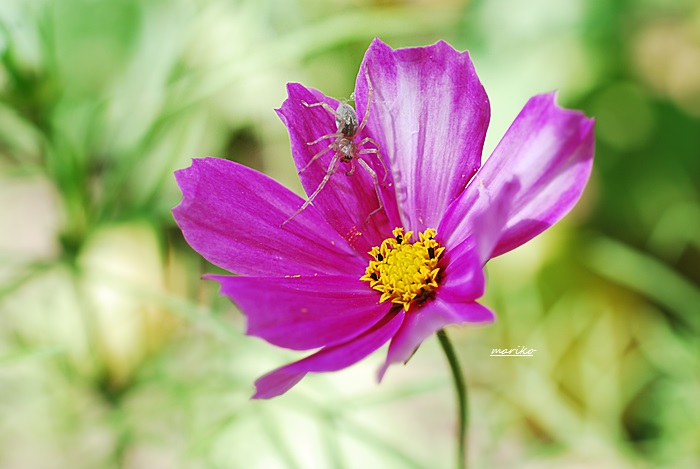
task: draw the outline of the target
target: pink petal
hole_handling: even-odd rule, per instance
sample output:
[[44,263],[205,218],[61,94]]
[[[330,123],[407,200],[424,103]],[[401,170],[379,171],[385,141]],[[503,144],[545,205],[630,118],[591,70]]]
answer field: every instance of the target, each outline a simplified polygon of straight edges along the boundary
[[[460,221],[460,227],[467,227],[490,206],[502,207],[510,205],[504,226],[499,234],[489,257],[500,255],[524,243],[554,224],[569,211],[580,197],[591,171],[594,151],[593,120],[586,118],[582,112],[563,109],[556,105],[554,93],[532,97],[516,119],[493,153],[451,209],[450,218]],[[516,193],[506,196],[513,200],[505,204],[499,201],[507,192],[506,188],[515,183],[519,186]],[[464,237],[464,231],[460,229],[454,232]]]
[[445,234],[445,239],[441,242],[446,248],[445,256],[449,256],[454,250],[461,251],[471,248],[471,260],[476,260],[481,267],[489,260],[513,209],[516,199],[520,191],[520,182],[516,179],[508,182],[498,191],[494,193],[481,184],[469,188],[478,194],[477,201],[470,209],[466,217],[464,213],[464,206],[461,202],[461,198],[449,206],[438,228],[438,233]]
[[392,339],[385,362],[378,372],[378,380],[382,379],[389,365],[408,361],[423,341],[447,325],[456,324],[493,322],[495,316],[489,309],[475,302],[465,303],[454,303],[445,301],[439,294],[435,300],[426,304],[415,312],[409,312],[399,330]]
[[325,372],[336,371],[347,367],[364,358],[387,342],[396,332],[402,324],[405,315],[401,311],[395,314],[386,315],[383,320],[364,334],[348,342],[338,345],[324,348],[320,351],[302,360],[289,364],[263,376],[256,381],[256,392],[253,398],[260,399],[272,398],[284,393],[296,384],[309,372]]
[[311,206],[283,228],[279,227],[303,200],[267,176],[239,164],[216,158],[194,159],[191,167],[176,172],[176,179],[183,193],[183,200],[172,212],[188,243],[205,258],[217,266],[238,274],[268,276],[328,274],[333,275],[344,275],[349,271],[362,273],[366,265],[362,255],[353,250],[343,238],[327,224],[318,211]]
[[[380,187],[384,209],[368,218],[380,205],[372,176],[357,163],[354,174],[348,177],[345,173],[351,169],[351,163],[338,162],[338,168],[312,202],[334,228],[358,251],[364,253],[380,243],[399,221],[395,198],[391,186],[391,175],[387,174],[386,187]],[[327,148],[336,138],[327,138],[313,145],[307,145],[322,136],[335,133],[337,129],[334,114],[321,106],[307,107],[301,101],[311,104],[325,102],[333,109],[337,109],[338,101],[327,97],[316,90],[308,89],[299,84],[291,83],[287,85],[288,97],[277,112],[289,131],[292,153],[297,168],[300,172],[315,155]],[[299,174],[302,184],[309,196],[316,190],[326,174],[335,153],[330,149]],[[375,154],[359,154],[361,158],[376,172],[380,184],[383,180],[385,172]],[[358,144],[365,138],[372,136],[365,130],[354,138]],[[376,148],[368,141],[359,150]]]
[[483,263],[479,256],[478,247],[474,236],[471,236],[451,250],[446,250],[440,264],[445,264],[440,279],[440,287],[437,291],[437,295],[444,301],[466,303],[474,301],[483,295],[485,286],[485,278],[483,272]]
[[381,145],[384,156],[391,162],[395,191],[404,228],[416,230],[437,226],[447,206],[461,193],[480,165],[482,148],[490,115],[488,98],[478,78],[468,52],[458,52],[446,43],[441,41],[429,47],[393,50],[377,39],[369,47],[357,80],[357,101],[360,112],[364,109],[368,88],[364,78],[364,69],[368,69],[373,89],[373,105],[367,127]]
[[221,284],[221,292],[233,300],[247,317],[247,334],[262,338],[277,346],[298,350],[306,350],[345,342],[367,331],[388,313],[391,306],[389,303],[379,304],[377,292],[370,289],[367,283],[359,280],[359,276],[318,276],[287,278],[269,278],[207,275]]

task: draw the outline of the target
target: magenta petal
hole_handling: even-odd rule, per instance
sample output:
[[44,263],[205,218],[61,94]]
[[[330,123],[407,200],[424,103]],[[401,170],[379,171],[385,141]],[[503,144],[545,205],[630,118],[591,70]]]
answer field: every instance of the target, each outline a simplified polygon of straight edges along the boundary
[[[396,225],[399,218],[393,191],[380,187],[385,209],[367,218],[379,205],[372,176],[355,161],[355,173],[349,176],[344,174],[352,168],[351,163],[338,162],[336,171],[311,203],[323,214],[327,222],[359,252],[367,252],[375,245],[379,244]],[[336,109],[339,101],[327,97],[316,90],[308,89],[299,84],[291,83],[287,85],[288,97],[277,112],[289,131],[293,158],[299,171],[306,167],[313,156],[326,149],[325,153],[299,174],[306,193],[310,195],[316,190],[326,174],[335,152],[327,148],[336,138],[328,138],[311,145],[306,144],[337,131],[334,114],[321,106],[307,107],[301,101],[311,104],[323,102]],[[375,154],[358,154],[376,173],[381,184],[384,176],[384,171]],[[370,141],[359,147],[359,151],[376,148]],[[354,138],[358,144],[369,135],[364,131]],[[386,186],[391,188],[391,174],[386,179]]]
[[284,393],[296,384],[309,372],[325,372],[336,371],[347,367],[359,361],[386,343],[396,332],[402,324],[404,317],[403,311],[392,315],[387,315],[371,329],[364,334],[348,342],[338,345],[324,348],[320,351],[306,358],[277,369],[256,380],[256,392],[253,398],[260,399],[272,398]]
[[446,265],[442,273],[439,289],[436,294],[444,301],[466,303],[474,301],[483,295],[485,286],[485,280],[483,272],[483,263],[479,255],[477,244],[474,235],[470,237],[456,247],[445,252],[445,257],[440,261]]
[[515,198],[519,195],[520,187],[519,180],[515,179],[508,182],[497,192],[492,192],[480,183],[471,189],[477,194],[475,202],[468,210],[467,217],[464,213],[464,205],[461,197],[449,206],[438,228],[438,233],[446,234],[442,243],[447,249],[446,256],[455,256],[454,252],[465,252],[471,256],[470,260],[476,260],[481,267],[491,258],[494,250],[514,208]]
[[360,254],[355,251],[331,228],[314,208],[310,207],[281,229],[280,225],[302,203],[300,198],[267,176],[239,164],[216,158],[194,159],[191,167],[176,172],[176,179],[183,193],[183,201],[173,209],[173,214],[187,241],[195,250],[212,263],[232,272],[248,275],[272,276],[325,274],[344,275],[349,271],[362,273],[366,263]]
[[453,324],[476,323],[492,322],[495,316],[489,309],[475,302],[465,303],[455,303],[444,301],[440,295],[435,300],[414,312],[407,314],[405,319],[399,330],[393,338],[390,345],[385,363],[379,370],[378,377],[381,381],[389,365],[396,363],[405,362],[409,359],[424,340],[446,326]]
[[[458,52],[442,41],[428,47],[394,50],[376,39],[367,51],[363,65],[368,69],[374,91],[373,106],[367,126],[382,148],[382,152],[391,164],[396,194],[403,226],[408,229],[419,230],[437,226],[447,206],[461,193],[480,165],[482,149],[490,114],[488,98],[478,78],[468,52]],[[358,77],[356,93],[359,111],[363,110],[368,91],[362,68]]]
[[379,295],[357,276],[319,276],[284,278],[266,278],[210,275],[206,277],[218,281],[221,285],[221,292],[233,300],[247,317],[247,334],[262,338],[277,346],[298,350],[306,350],[345,342],[367,331],[389,312],[391,303],[378,304]]
[[506,223],[497,238],[491,257],[504,253],[526,242],[556,222],[572,208],[581,195],[592,168],[594,147],[593,121],[580,112],[560,108],[555,102],[554,93],[532,97],[509,129],[493,153],[455,204],[455,209],[450,216],[468,226],[484,209],[484,205],[497,204],[509,185],[516,181],[519,187],[515,194],[508,195],[512,200]]

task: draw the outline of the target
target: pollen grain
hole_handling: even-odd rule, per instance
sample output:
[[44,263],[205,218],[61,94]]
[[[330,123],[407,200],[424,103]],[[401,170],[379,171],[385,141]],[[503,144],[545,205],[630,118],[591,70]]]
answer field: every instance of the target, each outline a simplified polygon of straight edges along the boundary
[[445,249],[435,240],[436,230],[430,228],[419,234],[419,240],[412,243],[413,231],[405,233],[403,228],[397,228],[392,231],[393,236],[384,240],[379,247],[375,246],[369,253],[373,259],[369,263],[365,273],[360,279],[369,282],[371,287],[381,293],[380,302],[391,300],[393,304],[402,305],[407,312],[413,303],[419,304],[430,298],[438,285],[438,275],[440,270],[437,266],[439,260]]

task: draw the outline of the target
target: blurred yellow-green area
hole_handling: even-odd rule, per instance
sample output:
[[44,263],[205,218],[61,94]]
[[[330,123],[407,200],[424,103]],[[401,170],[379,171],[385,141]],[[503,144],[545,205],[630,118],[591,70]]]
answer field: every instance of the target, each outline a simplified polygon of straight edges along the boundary
[[[490,152],[529,96],[557,89],[559,102],[597,118],[595,171],[580,204],[559,224],[527,245],[489,263],[486,303],[499,314],[495,324],[478,327],[452,327],[447,330],[456,345],[470,390],[470,467],[480,469],[699,468],[700,461],[700,4],[696,0],[5,0],[0,3],[0,468],[453,468],[457,415],[449,369],[435,338],[427,340],[407,366],[393,366],[380,386],[374,378],[382,352],[338,373],[309,376],[286,395],[270,401],[249,401],[256,377],[300,356],[244,335],[244,318],[201,274],[216,271],[186,245],[169,212],[181,199],[172,172],[190,165],[191,158],[211,155],[238,161],[263,171],[300,193],[285,129],[273,110],[285,100],[285,83],[297,81],[339,98],[349,97],[363,53],[375,36],[395,48],[428,45],[442,38],[461,50],[469,49],[493,107],[485,154]],[[489,358],[492,348],[535,348],[531,358]]]

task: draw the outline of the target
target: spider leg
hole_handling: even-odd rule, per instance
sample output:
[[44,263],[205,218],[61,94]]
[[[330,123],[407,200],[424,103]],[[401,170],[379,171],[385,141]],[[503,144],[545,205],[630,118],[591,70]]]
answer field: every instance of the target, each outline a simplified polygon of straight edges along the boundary
[[376,173],[362,158],[357,158],[359,163],[372,177],[374,182],[374,186],[376,195],[379,202],[379,207],[373,211],[368,215],[366,219],[366,223],[369,223],[370,217],[385,208],[384,206],[379,188],[378,178]]
[[360,133],[364,128],[368,119],[371,105],[373,92],[373,88],[370,80],[367,66],[365,64],[365,77],[367,82],[368,88],[368,100],[364,115],[362,121],[359,126],[356,132],[356,135]]
[[332,175],[336,172],[339,160],[338,154],[336,153],[333,158],[324,177],[316,189],[296,212],[290,217],[281,224],[280,227],[281,228],[300,213],[307,207],[310,205],[315,198],[321,191],[324,187]]
[[374,144],[377,148],[371,149],[363,149],[356,152],[359,154],[376,154],[377,158],[381,164],[384,171],[384,175],[382,181],[382,185],[386,184],[386,180],[388,173],[388,169],[381,156],[378,143],[373,139],[368,137],[365,138],[357,144],[358,147],[366,143],[370,143]]
[[351,169],[345,173],[347,177],[348,176],[352,176],[354,173],[356,168],[355,167],[355,158],[350,159]]
[[[302,100],[301,102],[304,106],[308,108],[321,106],[322,107],[335,116],[336,120],[340,122],[341,126],[338,126],[339,129],[346,126],[346,122],[344,118],[335,110],[328,104],[324,102],[319,102],[311,104],[307,103],[308,102]],[[334,134],[330,134],[325,136],[321,137],[316,141],[308,143],[310,145],[325,138],[332,136],[336,136]]]
[[309,108],[316,107],[320,106],[327,110],[336,116],[338,116],[338,113],[328,104],[324,102],[319,102],[310,104],[303,100],[301,100],[301,102],[305,107]]
[[298,174],[300,174],[304,171],[309,168],[311,164],[328,151],[334,148],[334,146],[336,142],[334,141],[312,157],[309,161],[302,169],[298,171]]
[[[308,108],[321,106],[329,112],[336,118],[336,122],[339,122],[338,129],[346,127],[346,122],[342,115],[340,114],[329,105],[325,102],[321,102],[310,104],[302,100],[303,105]],[[343,135],[338,131],[334,132],[336,133],[327,134],[317,138],[316,140],[306,143],[306,145],[310,146],[315,144],[325,139],[330,138],[338,138]]]
[[306,142],[306,146],[310,146],[320,142],[321,141],[328,138],[334,138],[336,139],[343,135],[336,132],[335,133],[323,135],[315,140],[310,142]]

